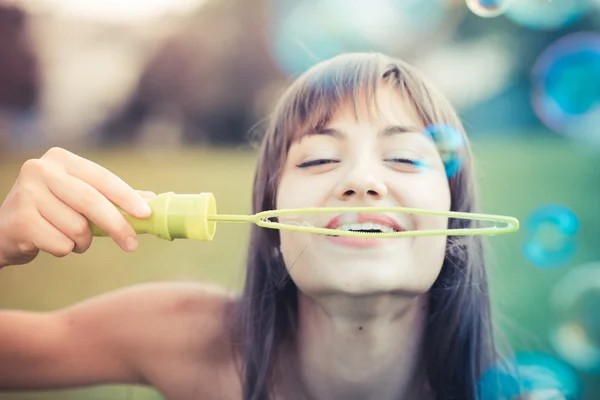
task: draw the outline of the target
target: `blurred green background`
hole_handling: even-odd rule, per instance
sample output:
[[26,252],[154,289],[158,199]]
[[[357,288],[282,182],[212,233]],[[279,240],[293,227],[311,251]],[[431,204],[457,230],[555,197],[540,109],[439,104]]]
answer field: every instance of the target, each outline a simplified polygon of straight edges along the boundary
[[[472,140],[484,212],[519,217],[522,229],[514,234],[487,238],[492,296],[496,321],[516,351],[538,350],[565,359],[549,341],[549,332],[562,316],[550,302],[556,283],[586,263],[595,263],[594,275],[586,283],[600,287],[600,128],[600,2],[593,0],[517,0],[508,7],[494,7],[507,0],[395,0],[349,1],[331,0],[127,0],[79,1],[63,0],[0,0],[0,200],[5,197],[25,160],[40,156],[53,145],[63,147],[106,166],[137,189],[183,193],[214,192],[220,213],[248,213],[256,153],[248,146],[250,135],[264,131],[264,121],[287,83],[315,63],[347,51],[376,51],[399,57],[422,70],[456,107]],[[238,291],[243,284],[248,225],[220,223],[213,242],[167,241],[143,236],[137,252],[127,255],[108,239],[98,239],[86,254],[57,259],[43,254],[32,264],[0,270],[0,309],[53,310],[111,290],[137,283],[176,280],[210,281]],[[554,268],[542,268],[523,252],[523,246],[532,240],[528,218],[547,204],[562,206],[546,217],[550,232],[559,230],[569,208],[578,219],[574,253],[563,260],[552,249],[563,238],[536,236],[535,241],[544,242],[541,257],[558,262]],[[51,392],[13,393],[0,392],[0,400],[161,399],[151,388],[111,386]],[[600,296],[584,298],[589,309],[570,315],[587,328],[571,340],[588,340],[591,348],[600,351]],[[600,378],[579,369],[585,400],[600,400]]]
[[[543,270],[532,265],[524,258],[521,248],[527,237],[525,226],[517,233],[487,238],[493,301],[498,322],[516,350],[540,350],[553,354],[546,333],[555,321],[554,314],[549,302],[549,293],[555,282],[571,268],[583,263],[600,259],[600,215],[597,202],[600,194],[600,158],[593,152],[561,140],[529,139],[506,141],[474,141],[473,145],[484,212],[515,216],[523,223],[528,215],[541,204],[559,203],[571,208],[580,218],[581,228],[577,238],[577,255],[562,267]],[[238,291],[244,279],[244,263],[248,226],[235,224],[219,224],[213,242],[196,242],[181,240],[170,242],[142,235],[139,250],[131,254],[124,253],[108,239],[97,239],[91,249],[83,255],[71,255],[63,259],[57,259],[44,254],[30,265],[9,268],[0,272],[0,308],[14,308],[30,310],[52,310],[92,296],[125,286],[142,282],[174,280],[208,280]],[[250,213],[251,184],[256,154],[251,150],[216,148],[173,152],[143,151],[82,151],[77,153],[110,169],[136,188],[161,192],[172,191],[182,193],[213,192],[217,198],[219,211],[225,213]],[[1,393],[0,400],[141,399],[161,399],[160,395],[149,388],[111,386],[91,389],[62,390],[54,392]],[[31,154],[4,158],[0,163],[0,193],[5,196],[17,176],[20,166]],[[586,385],[586,400],[597,399],[600,395],[600,382],[592,376],[581,375]]]

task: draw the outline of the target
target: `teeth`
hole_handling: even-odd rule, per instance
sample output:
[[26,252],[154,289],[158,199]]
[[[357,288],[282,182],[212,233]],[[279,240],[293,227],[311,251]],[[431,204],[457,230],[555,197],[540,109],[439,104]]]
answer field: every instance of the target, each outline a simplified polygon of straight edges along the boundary
[[340,224],[343,225],[351,224],[357,222],[357,215],[354,213],[345,213],[344,215],[343,213],[340,219]]
[[369,223],[354,223],[350,224],[346,223],[341,225],[336,229],[349,231],[350,230],[356,231],[361,230],[379,230],[385,233],[390,233],[395,231],[392,227],[375,223],[367,222]]

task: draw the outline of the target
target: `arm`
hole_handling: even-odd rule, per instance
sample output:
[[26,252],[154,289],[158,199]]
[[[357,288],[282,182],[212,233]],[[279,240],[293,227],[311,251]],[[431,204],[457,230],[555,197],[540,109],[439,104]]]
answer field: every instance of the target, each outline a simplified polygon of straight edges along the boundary
[[51,313],[38,313],[15,311],[0,311],[0,389],[21,390],[62,388],[111,383],[148,384],[149,371],[156,371],[156,365],[163,363],[189,364],[192,354],[198,364],[211,362],[209,357],[204,357],[222,336],[221,312],[226,301],[222,291],[210,289],[199,284],[146,284],[120,290],[90,299],[76,305]]
[[[212,380],[215,363],[225,360],[221,355],[227,354],[228,342],[219,341],[222,337],[221,312],[225,304],[230,304],[223,292],[192,284],[148,284],[120,290],[50,313],[38,313],[0,310],[0,389],[48,389],[108,383],[154,383],[165,374],[165,362],[173,369],[188,371],[196,367],[204,379]],[[90,221],[109,234],[124,251],[134,251],[137,245],[137,235],[118,208],[137,218],[146,218],[152,214],[145,199],[153,194],[136,191],[114,174],[101,166],[63,149],[53,147],[40,158],[26,161],[14,185],[0,207],[0,266],[29,264],[41,251],[60,257],[73,253],[84,253],[90,247],[93,237],[89,225]]]

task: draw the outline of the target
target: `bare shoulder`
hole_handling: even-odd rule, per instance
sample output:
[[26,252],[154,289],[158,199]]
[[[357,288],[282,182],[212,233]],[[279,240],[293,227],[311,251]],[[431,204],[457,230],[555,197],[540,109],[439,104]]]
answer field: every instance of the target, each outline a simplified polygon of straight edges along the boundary
[[225,365],[228,370],[233,363],[233,350],[229,333],[230,317],[238,301],[237,297],[225,289],[212,284],[197,282],[163,282],[139,284],[117,290],[90,299],[60,311],[60,315],[70,329],[78,330],[80,338],[84,332],[104,331],[109,332],[115,348],[122,349],[128,361],[145,382],[154,384],[158,376],[164,376],[165,371],[177,372],[202,370]]
[[181,345],[185,354],[191,354],[195,351],[203,352],[214,349],[220,343],[229,343],[229,330],[232,313],[238,301],[238,297],[225,289],[216,285],[202,282],[175,282],[171,283],[158,283],[138,285],[131,291],[137,291],[140,297],[135,306],[137,310],[143,305],[144,309],[140,312],[155,315],[155,329],[171,336],[175,339],[184,339],[178,342],[171,342],[176,346]]
[[85,312],[86,317],[94,317],[96,312],[102,312],[105,316],[134,318],[151,316],[169,320],[190,318],[190,322],[202,320],[207,323],[214,319],[219,319],[219,315],[237,302],[237,297],[225,289],[213,284],[198,282],[162,282],[158,283],[144,283],[122,288],[88,299],[59,311],[60,315],[66,319],[71,319],[73,323],[86,318],[80,313]]
[[95,301],[117,301],[121,306],[132,307],[139,313],[149,312],[163,314],[162,317],[173,317],[177,318],[189,316],[194,317],[202,316],[209,317],[216,312],[223,311],[229,306],[237,302],[237,296],[217,285],[204,282],[159,282],[157,283],[144,283],[122,288],[98,297]]

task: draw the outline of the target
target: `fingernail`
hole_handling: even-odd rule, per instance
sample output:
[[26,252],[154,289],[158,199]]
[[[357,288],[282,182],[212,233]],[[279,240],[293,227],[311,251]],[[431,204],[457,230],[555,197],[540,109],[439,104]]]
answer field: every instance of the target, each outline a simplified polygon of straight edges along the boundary
[[144,201],[139,205],[138,210],[141,215],[150,215],[152,211],[150,207],[147,202]]
[[130,251],[134,251],[137,247],[138,241],[136,237],[128,237],[126,240],[126,250],[132,252]]

